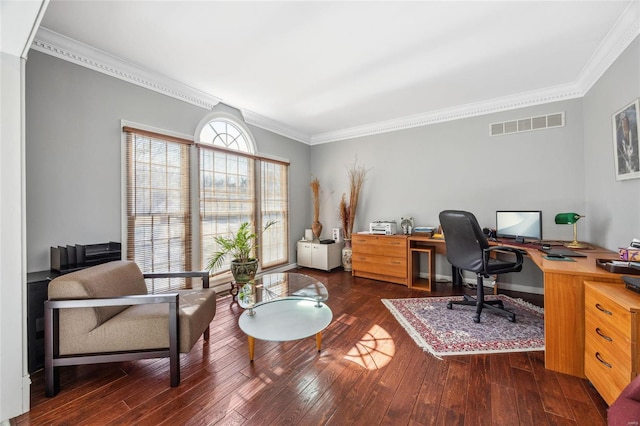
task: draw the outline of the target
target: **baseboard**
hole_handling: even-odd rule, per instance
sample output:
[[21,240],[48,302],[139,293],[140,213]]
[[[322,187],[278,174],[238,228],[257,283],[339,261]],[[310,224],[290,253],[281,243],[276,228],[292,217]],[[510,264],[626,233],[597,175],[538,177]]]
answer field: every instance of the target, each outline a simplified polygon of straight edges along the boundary
[[[544,288],[514,283],[504,283],[498,282],[498,288],[501,289],[520,292],[543,295],[544,293]],[[452,276],[446,275],[436,274],[436,281],[445,282],[452,282]],[[472,278],[464,278],[464,282],[472,285],[476,285],[476,279]],[[422,278],[428,278],[428,274],[422,272],[418,275]],[[493,287],[489,280],[485,280],[485,287]]]

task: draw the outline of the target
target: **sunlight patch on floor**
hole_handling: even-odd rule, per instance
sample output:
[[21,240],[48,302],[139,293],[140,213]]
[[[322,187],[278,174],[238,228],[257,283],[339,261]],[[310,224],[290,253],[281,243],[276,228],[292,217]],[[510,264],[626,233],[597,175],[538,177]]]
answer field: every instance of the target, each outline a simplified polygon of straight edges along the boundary
[[386,366],[395,354],[395,345],[393,340],[389,333],[383,328],[378,325],[373,325],[365,334],[351,349],[344,358],[359,365],[369,370],[375,370]]

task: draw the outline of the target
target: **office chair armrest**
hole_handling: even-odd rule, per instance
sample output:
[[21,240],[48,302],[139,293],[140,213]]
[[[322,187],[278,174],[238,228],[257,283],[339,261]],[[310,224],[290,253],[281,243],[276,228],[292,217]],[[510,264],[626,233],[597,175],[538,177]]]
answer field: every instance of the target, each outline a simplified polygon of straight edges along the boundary
[[506,246],[492,246],[484,250],[485,256],[489,256],[491,251],[509,252],[516,255],[516,262],[517,266],[521,266],[523,264],[524,258],[522,253],[520,249],[515,248]]

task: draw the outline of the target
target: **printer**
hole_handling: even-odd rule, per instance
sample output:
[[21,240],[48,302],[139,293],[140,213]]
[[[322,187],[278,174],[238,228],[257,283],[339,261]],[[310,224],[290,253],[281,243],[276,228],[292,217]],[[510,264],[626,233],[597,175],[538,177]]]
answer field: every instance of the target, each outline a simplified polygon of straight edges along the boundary
[[369,228],[370,234],[389,235],[393,235],[397,233],[397,226],[396,221],[377,221],[371,222]]

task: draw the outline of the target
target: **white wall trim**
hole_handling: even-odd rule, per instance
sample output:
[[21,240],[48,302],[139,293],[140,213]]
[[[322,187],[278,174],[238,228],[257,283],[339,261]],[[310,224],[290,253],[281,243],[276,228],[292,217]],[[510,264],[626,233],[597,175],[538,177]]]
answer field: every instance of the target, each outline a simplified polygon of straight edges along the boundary
[[577,85],[581,88],[582,92],[586,94],[604,73],[640,33],[640,2],[635,1],[630,3],[623,13],[602,42],[599,47],[589,60],[577,78]]
[[145,69],[97,49],[42,27],[38,31],[32,45],[33,49],[88,68],[131,83],[210,110],[222,100],[214,96],[207,94],[174,80]]
[[[507,290],[526,293],[544,295],[544,289],[545,288],[514,283],[504,283],[498,282],[498,290]],[[451,285],[452,279],[451,275],[436,274],[436,283],[441,285],[444,284]],[[468,284],[475,285],[477,281],[475,278],[464,277],[464,282]],[[428,273],[422,272],[418,275],[422,278],[428,278]],[[485,282],[485,289],[492,288],[487,279]],[[485,294],[491,294],[489,291],[485,291]]]
[[[313,135],[306,134],[289,125],[282,123],[248,110],[240,108],[247,123],[306,144],[314,145],[423,126],[531,106],[583,97],[640,32],[640,2],[630,2],[628,7],[597,49],[574,82],[539,90],[469,104],[411,116]],[[77,64],[210,110],[223,99],[202,92],[176,81],[150,71],[77,41],[41,27],[32,45],[33,49]]]
[[246,109],[242,109],[241,111],[245,119],[246,123],[272,132],[310,145],[312,139],[311,135],[306,134],[274,120],[268,118]]

